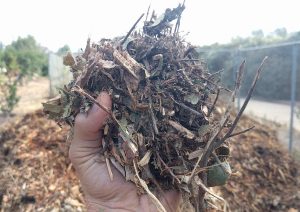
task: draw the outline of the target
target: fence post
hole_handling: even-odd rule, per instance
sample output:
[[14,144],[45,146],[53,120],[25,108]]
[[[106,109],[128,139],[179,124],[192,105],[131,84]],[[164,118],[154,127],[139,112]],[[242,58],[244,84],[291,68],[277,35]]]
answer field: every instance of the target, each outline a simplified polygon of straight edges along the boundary
[[290,104],[291,108],[290,113],[290,117],[289,136],[289,151],[291,154],[293,142],[293,133],[294,115],[294,111],[296,99],[296,91],[297,73],[297,64],[298,48],[298,44],[294,44],[292,50],[292,61],[291,80],[291,102]]

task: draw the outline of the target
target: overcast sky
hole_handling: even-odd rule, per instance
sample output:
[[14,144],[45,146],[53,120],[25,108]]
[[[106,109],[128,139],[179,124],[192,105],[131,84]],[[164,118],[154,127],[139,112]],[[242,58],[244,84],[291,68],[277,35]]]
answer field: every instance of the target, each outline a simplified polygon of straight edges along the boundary
[[[160,14],[168,7],[173,8],[183,1],[171,0],[87,0],[82,1],[72,0],[0,0],[0,40],[6,45],[21,36],[33,35],[40,44],[54,51],[66,44],[70,46],[73,51],[85,46],[87,37],[91,37],[93,41],[97,41],[104,37],[111,38],[115,36],[124,35],[142,13],[146,12],[149,5],[151,2],[151,8]],[[217,42],[221,43],[228,42],[233,37],[240,36],[244,37],[250,35],[252,31],[262,29],[266,34],[271,32],[278,28],[285,27],[289,32],[300,31],[300,23],[299,0],[276,0],[278,1],[265,0],[186,0],[186,9],[183,14],[181,25],[182,34],[190,33],[185,39],[196,45],[212,44]]]

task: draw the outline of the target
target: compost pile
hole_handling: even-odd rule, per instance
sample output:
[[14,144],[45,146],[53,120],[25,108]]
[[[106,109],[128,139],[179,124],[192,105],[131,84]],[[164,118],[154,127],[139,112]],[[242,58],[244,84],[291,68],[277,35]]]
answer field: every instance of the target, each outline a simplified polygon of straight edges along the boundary
[[219,187],[221,195],[228,201],[231,209],[235,211],[282,211],[295,212],[300,210],[300,174],[299,170],[300,164],[291,158],[286,149],[278,142],[276,131],[276,126],[272,123],[262,124],[247,117],[241,119],[241,129],[255,125],[255,129],[232,139],[231,146],[232,157],[230,160],[233,170],[236,174],[233,174],[225,186]]
[[84,202],[82,192],[80,188],[78,180],[67,156],[69,144],[66,142],[68,131],[67,127],[61,129],[54,121],[50,121],[46,119],[42,111],[38,111],[19,118],[11,123],[1,126],[0,133],[0,211],[6,212],[7,211],[80,211],[84,211]]
[[[79,183],[67,157],[69,143],[66,142],[68,130],[65,126],[62,130],[55,122],[47,120],[42,111],[37,111],[0,128],[0,211],[7,211],[85,211],[84,202]],[[245,116],[240,122],[239,131],[248,128],[253,125],[257,126],[252,131],[232,138],[231,143],[231,156],[229,160],[234,174],[230,178],[225,186],[220,187],[215,191],[227,201],[232,211],[295,211],[300,208],[300,174],[298,170],[300,165],[290,158],[287,152],[279,143],[276,137],[276,129],[271,124],[263,125]],[[222,203],[218,201],[210,201],[221,210]]]
[[[103,153],[120,171],[126,179],[135,183],[142,193],[150,193],[154,190],[169,189],[181,190],[190,199],[195,208],[200,208],[202,203],[197,201],[208,191],[207,187],[217,186],[225,183],[231,172],[229,165],[226,160],[229,156],[229,149],[226,141],[232,134],[241,114],[234,121],[230,122],[230,113],[235,96],[240,86],[244,63],[240,66],[234,90],[231,92],[220,85],[217,76],[209,73],[204,64],[198,57],[194,47],[184,41],[178,34],[181,14],[184,9],[184,5],[180,5],[175,9],[167,9],[163,15],[157,18],[153,14],[149,21],[145,20],[142,32],[132,32],[137,22],[125,37],[112,39],[103,39],[97,44],[88,42],[84,52],[74,58],[70,53],[64,57],[64,64],[70,66],[74,79],[60,90],[60,96],[44,104],[44,110],[49,116],[60,124],[66,123],[73,127],[76,115],[80,112],[87,112],[92,104],[96,104],[108,113],[111,117],[104,127],[104,134]],[[216,113],[215,108],[220,92],[228,92],[230,97],[226,108],[223,114]],[[112,109],[105,108],[95,100],[101,91],[107,91],[111,96],[113,103]],[[152,199],[160,211],[165,210],[156,198]],[[174,31],[170,25],[170,22],[177,20]]]

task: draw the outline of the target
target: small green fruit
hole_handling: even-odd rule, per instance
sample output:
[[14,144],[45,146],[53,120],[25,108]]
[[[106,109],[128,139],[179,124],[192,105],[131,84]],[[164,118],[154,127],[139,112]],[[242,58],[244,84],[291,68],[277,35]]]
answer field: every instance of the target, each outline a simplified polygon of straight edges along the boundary
[[231,169],[229,163],[226,161],[219,164],[217,163],[213,164],[216,165],[208,169],[207,183],[208,187],[220,186],[224,185],[231,174]]

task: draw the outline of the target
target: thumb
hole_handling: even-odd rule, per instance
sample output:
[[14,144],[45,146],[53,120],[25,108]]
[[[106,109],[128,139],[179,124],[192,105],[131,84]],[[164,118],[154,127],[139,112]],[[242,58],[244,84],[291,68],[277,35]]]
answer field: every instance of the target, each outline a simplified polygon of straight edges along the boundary
[[[86,140],[97,140],[101,138],[101,134],[100,129],[102,129],[106,121],[109,117],[109,114],[97,105],[95,103],[86,115],[86,113],[81,113],[76,116],[75,121],[74,131],[74,135],[77,139]],[[98,96],[96,100],[99,104],[103,106],[109,110],[111,110],[112,103],[111,98],[107,92],[101,92],[99,96]]]
[[[105,111],[95,104],[94,104],[87,114],[83,113],[78,114],[75,119],[74,132],[73,138],[71,144],[69,151],[69,157],[75,168],[78,169],[81,167],[85,170],[85,166],[90,166],[86,162],[90,163],[94,162],[91,159],[100,155],[99,153],[102,146],[101,144],[102,138],[102,133],[101,129],[102,129],[104,125],[106,120],[109,116]],[[112,102],[110,97],[108,93],[102,92],[97,98],[97,102],[106,108],[111,110]]]

